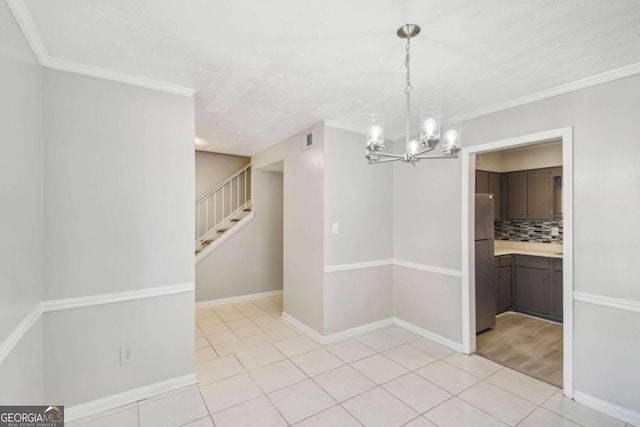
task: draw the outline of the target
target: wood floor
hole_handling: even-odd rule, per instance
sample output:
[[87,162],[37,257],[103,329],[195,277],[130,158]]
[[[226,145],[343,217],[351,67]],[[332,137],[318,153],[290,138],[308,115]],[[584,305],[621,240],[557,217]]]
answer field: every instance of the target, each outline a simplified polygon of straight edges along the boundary
[[533,377],[562,388],[563,333],[562,326],[541,320],[535,319],[511,312],[507,312],[497,317],[495,327],[478,335],[477,340],[476,353],[484,357]]

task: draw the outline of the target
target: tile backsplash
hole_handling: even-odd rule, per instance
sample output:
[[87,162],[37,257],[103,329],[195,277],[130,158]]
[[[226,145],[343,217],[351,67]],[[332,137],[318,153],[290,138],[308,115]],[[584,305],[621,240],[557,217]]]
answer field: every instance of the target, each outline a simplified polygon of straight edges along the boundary
[[[513,220],[509,221],[498,221],[494,222],[495,240],[522,241],[526,241],[548,243],[561,243],[563,234],[563,224],[562,220],[556,221],[528,220],[529,221]],[[551,236],[551,227],[559,227],[559,236]]]

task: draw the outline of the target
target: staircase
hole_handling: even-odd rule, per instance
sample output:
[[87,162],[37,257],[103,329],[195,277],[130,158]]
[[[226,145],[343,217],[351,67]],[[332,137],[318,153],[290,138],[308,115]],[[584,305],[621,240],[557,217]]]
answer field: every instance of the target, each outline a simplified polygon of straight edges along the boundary
[[216,242],[220,243],[231,234],[229,230],[253,219],[251,177],[252,172],[251,165],[247,165],[214,187],[196,200],[195,207],[196,216],[195,249],[196,261],[217,247]]

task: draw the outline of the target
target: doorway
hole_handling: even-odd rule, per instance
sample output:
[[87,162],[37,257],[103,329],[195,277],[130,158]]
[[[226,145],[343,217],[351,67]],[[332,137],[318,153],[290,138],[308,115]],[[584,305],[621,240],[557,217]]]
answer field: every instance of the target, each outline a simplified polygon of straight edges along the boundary
[[562,192],[561,199],[563,218],[563,251],[559,274],[561,294],[560,295],[563,318],[562,329],[563,340],[562,345],[562,382],[565,396],[572,397],[573,392],[572,381],[573,323],[573,219],[572,190],[573,186],[572,159],[572,128],[568,127],[491,142],[461,149],[462,165],[462,318],[463,352],[471,354],[477,351],[476,331],[476,304],[475,261],[476,257],[475,248],[475,164],[476,156],[501,150],[525,147],[555,141],[562,141]]

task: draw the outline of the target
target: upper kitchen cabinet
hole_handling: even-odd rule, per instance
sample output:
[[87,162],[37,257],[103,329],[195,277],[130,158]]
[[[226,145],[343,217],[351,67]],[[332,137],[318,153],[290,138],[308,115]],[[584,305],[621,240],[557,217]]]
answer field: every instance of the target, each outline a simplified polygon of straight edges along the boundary
[[532,170],[527,172],[527,204],[528,208],[527,219],[538,219],[553,220],[553,179],[550,168]]
[[507,218],[518,220],[548,220],[561,219],[562,215],[561,206],[561,190],[562,168],[557,167],[532,170],[512,172],[507,173]]
[[501,212],[501,174],[499,173],[476,170],[476,193],[485,194],[493,194],[494,198],[494,220],[501,220],[504,216]]
[[507,172],[507,213],[508,219],[525,220],[528,218],[527,193],[527,171]]
[[489,194],[489,172],[480,170],[476,170],[476,188],[475,193],[484,194]]

